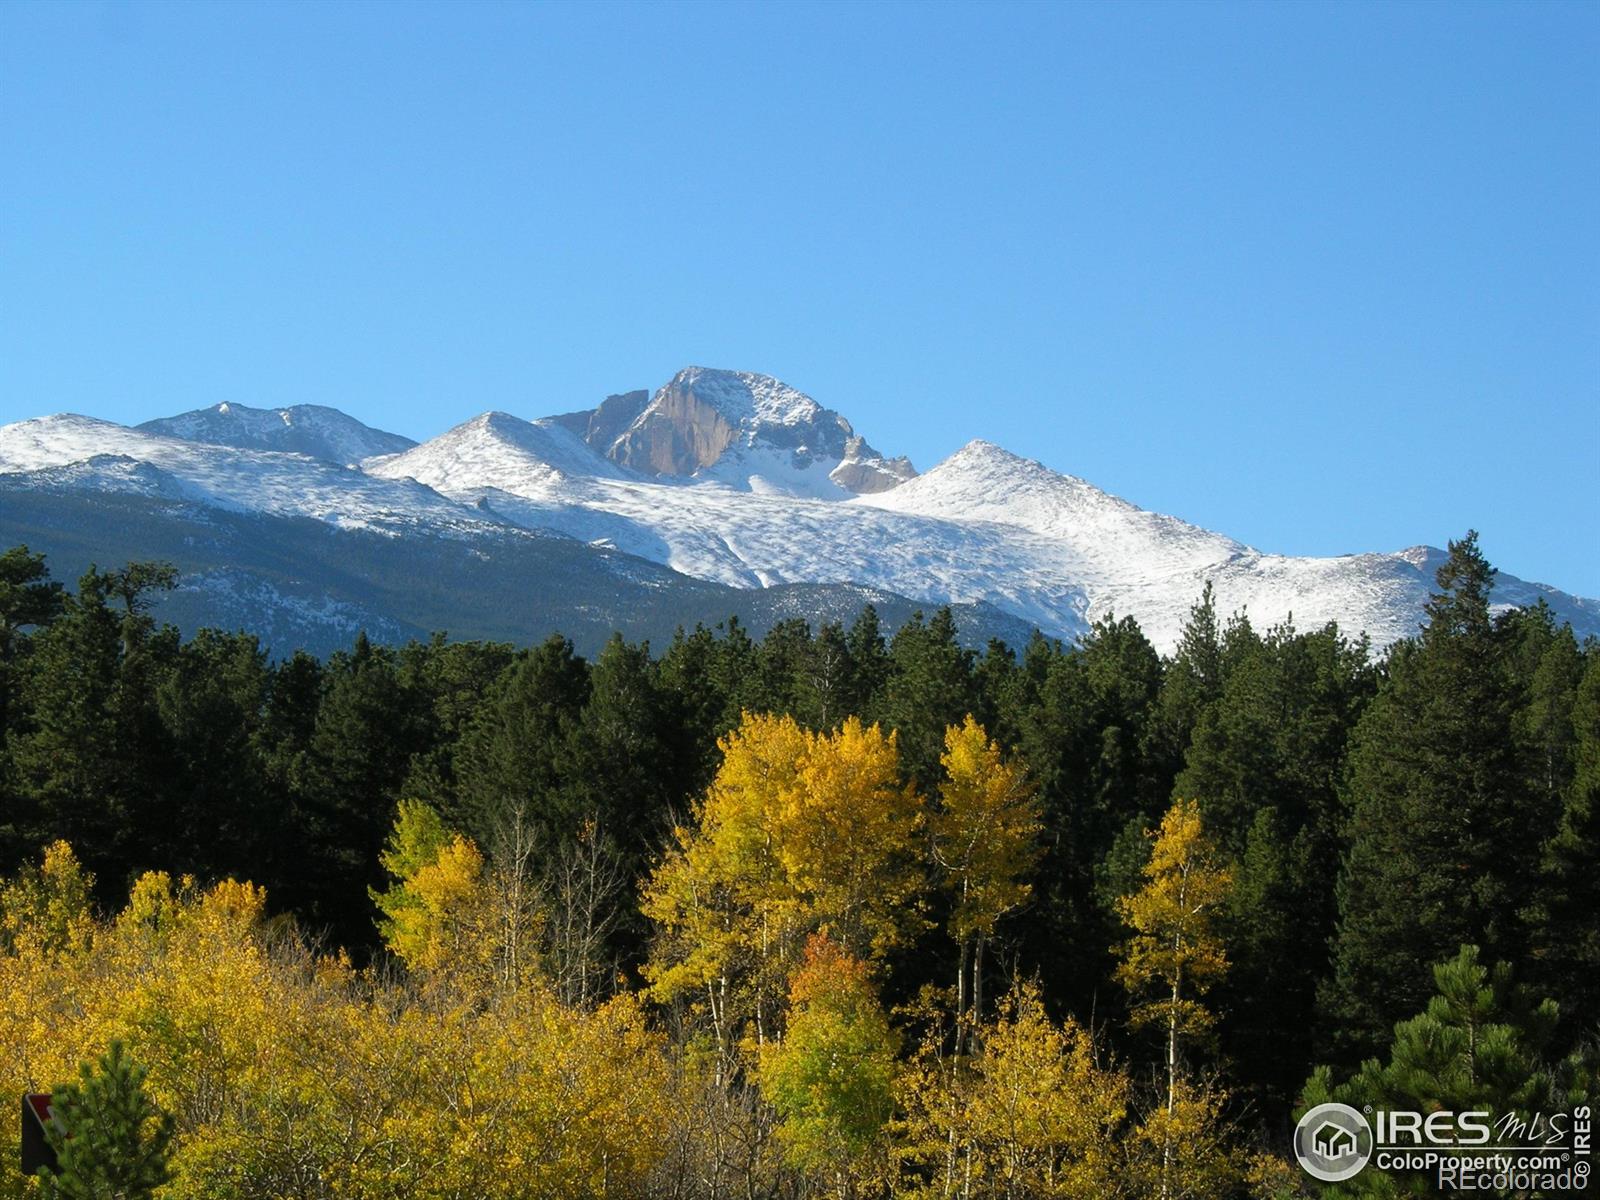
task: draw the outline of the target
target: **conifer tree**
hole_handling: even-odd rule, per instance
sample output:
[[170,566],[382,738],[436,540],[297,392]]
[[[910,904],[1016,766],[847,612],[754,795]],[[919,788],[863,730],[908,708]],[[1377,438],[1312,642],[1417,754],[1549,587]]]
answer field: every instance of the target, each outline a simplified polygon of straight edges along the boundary
[[1427,605],[1427,625],[1417,643],[1401,643],[1390,658],[1388,683],[1363,716],[1354,736],[1349,765],[1350,847],[1338,885],[1339,923],[1334,946],[1334,977],[1323,993],[1324,1027],[1336,1030],[1340,1055],[1351,1060],[1376,1048],[1395,1018],[1423,1006],[1430,985],[1425,964],[1440,961],[1462,943],[1482,944],[1489,954],[1510,955],[1526,943],[1518,917],[1529,899],[1541,847],[1552,830],[1528,809],[1527,775],[1511,734],[1516,695],[1509,682],[1488,601],[1494,574],[1471,534],[1450,544],[1450,559],[1438,570],[1438,590]]
[[[1559,1006],[1515,982],[1509,964],[1483,965],[1477,946],[1463,945],[1452,959],[1432,966],[1434,993],[1421,1013],[1395,1025],[1385,1059],[1371,1058],[1344,1084],[1335,1086],[1333,1069],[1319,1066],[1302,1093],[1303,1109],[1331,1101],[1428,1113],[1485,1110],[1497,1119],[1510,1115],[1525,1120],[1598,1100],[1596,1068],[1600,1065],[1592,1046],[1561,1059],[1551,1054]],[[1432,1195],[1437,1185],[1437,1175],[1432,1171],[1393,1178],[1389,1173],[1367,1172],[1327,1191],[1336,1196]]]
[[974,709],[972,679],[973,654],[958,644],[953,614],[946,606],[925,623],[919,612],[896,632],[891,648],[892,668],[886,690],[886,720],[899,736],[901,760],[909,778],[923,787],[935,787],[946,728],[959,723]]
[[875,608],[869,604],[864,606],[846,636],[846,646],[853,672],[851,712],[868,724],[881,720],[891,666],[889,654],[882,634],[880,618]]
[[1543,850],[1537,895],[1530,914],[1534,937],[1534,970],[1542,988],[1560,999],[1565,1020],[1575,1025],[1574,1032],[1592,1033],[1600,1004],[1600,894],[1600,648],[1591,644],[1584,673],[1571,703],[1572,740],[1571,775],[1557,829]]
[[114,1041],[96,1064],[82,1063],[79,1081],[60,1086],[52,1094],[52,1119],[45,1136],[58,1158],[57,1172],[41,1171],[42,1193],[54,1200],[147,1200],[172,1176],[167,1162],[175,1125],[171,1117],[159,1111],[143,1089],[147,1071],[128,1057],[122,1043]]
[[496,679],[466,724],[455,759],[457,798],[450,815],[471,838],[485,846],[495,846],[509,827],[520,824],[548,843],[575,822],[576,799],[565,787],[571,772],[571,742],[583,707],[590,695],[589,670],[566,638],[554,637],[523,653]]

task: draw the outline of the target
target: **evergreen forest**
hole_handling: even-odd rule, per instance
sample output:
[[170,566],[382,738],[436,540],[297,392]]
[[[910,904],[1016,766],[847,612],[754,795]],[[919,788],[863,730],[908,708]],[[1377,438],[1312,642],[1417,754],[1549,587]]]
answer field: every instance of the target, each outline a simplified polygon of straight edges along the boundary
[[1555,1112],[1600,1099],[1600,643],[1582,644],[1543,607],[1500,612],[1488,602],[1494,571],[1472,533],[1453,544],[1417,634],[1380,655],[1338,628],[1259,627],[1200,594],[1173,654],[1160,655],[1132,619],[1101,619],[1080,642],[964,647],[948,610],[919,615],[889,634],[869,607],[849,626],[783,621],[757,640],[736,622],[682,631],[661,647],[613,639],[590,660],[559,635],[530,648],[447,639],[272,657],[251,633],[206,629],[187,639],[151,615],[175,573],[160,562],[90,570],[69,589],[25,546],[0,553],[0,1093],[54,1092],[60,1113],[79,1114],[58,1175],[30,1179],[0,1156],[0,1196],[379,1198],[1190,1198],[1435,1195],[1429,1176],[1367,1171],[1345,1184],[1317,1185],[1296,1166],[1289,1141],[1300,1112],[1327,1099],[1441,1111]]

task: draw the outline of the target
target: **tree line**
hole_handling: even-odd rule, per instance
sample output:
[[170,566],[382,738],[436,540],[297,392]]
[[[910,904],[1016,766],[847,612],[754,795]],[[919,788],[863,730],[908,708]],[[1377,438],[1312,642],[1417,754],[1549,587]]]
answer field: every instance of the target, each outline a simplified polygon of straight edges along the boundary
[[[1379,659],[1336,628],[1260,630],[1201,595],[1171,656],[1160,656],[1131,619],[1101,619],[1080,642],[963,648],[948,610],[885,634],[870,608],[848,627],[784,621],[757,641],[736,623],[681,632],[658,652],[614,638],[591,663],[558,636],[532,648],[434,640],[272,660],[250,634],[204,630],[186,641],[149,615],[172,572],[156,563],[90,571],[68,592],[25,547],[0,555],[0,987],[0,1042],[12,1092],[64,1084],[114,1041],[149,1066],[148,1085],[176,1121],[174,1195],[1207,1196],[1297,1194],[1283,1152],[1298,1107],[1329,1096],[1411,1097],[1421,1106],[1490,1095],[1519,1112],[1590,1096],[1600,967],[1594,810],[1600,787],[1600,652],[1539,608],[1494,613],[1491,569],[1471,534],[1453,544],[1419,634]],[[1439,1060],[1456,1029],[1498,1039],[1493,1079],[1471,1054]]]

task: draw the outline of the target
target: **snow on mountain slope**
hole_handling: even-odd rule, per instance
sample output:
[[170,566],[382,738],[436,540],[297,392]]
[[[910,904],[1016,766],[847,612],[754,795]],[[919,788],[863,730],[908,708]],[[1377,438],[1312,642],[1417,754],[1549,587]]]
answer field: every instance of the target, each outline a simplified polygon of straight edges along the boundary
[[225,402],[215,406],[143,423],[136,428],[147,432],[204,443],[246,449],[294,452],[342,465],[354,464],[370,457],[401,452],[417,444],[408,438],[372,428],[334,408],[316,405],[300,405],[277,409],[261,409]]
[[1170,651],[1205,583],[1213,583],[1221,612],[1245,611],[1262,627],[1292,617],[1301,629],[1336,621],[1352,635],[1365,630],[1379,647],[1414,632],[1432,582],[1432,571],[1397,553],[1321,559],[1266,555],[1232,539],[1135,505],[984,442],[970,444],[926,474],[885,492],[842,501],[697,478],[679,479],[594,467],[596,459],[570,429],[549,421],[529,423],[491,413],[399,457],[368,464],[370,470],[392,476],[409,475],[478,510],[527,528],[549,530],[663,563],[684,574],[748,589],[794,582],[857,583],[930,603],[988,603],[1059,636],[1076,637],[1100,617],[1133,615],[1158,647]]
[[[1222,613],[1244,610],[1260,628],[1292,616],[1300,629],[1335,621],[1351,636],[1365,631],[1378,649],[1417,630],[1441,552],[1427,548],[1324,559],[1272,555],[1171,517],[1143,510],[1078,479],[983,442],[971,443],[921,477],[896,478],[894,487],[853,496],[835,477],[854,451],[848,423],[799,393],[764,377],[690,369],[648,401],[639,393],[621,394],[595,410],[533,421],[489,412],[420,445],[346,469],[296,453],[220,446],[68,414],[0,427],[0,496],[29,494],[34,507],[63,492],[125,495],[145,513],[176,504],[202,522],[204,509],[308,518],[342,529],[447,534],[487,562],[534,530],[637,556],[701,580],[742,588],[850,584],[926,604],[983,604],[1061,637],[1076,637],[1100,616],[1133,616],[1160,650],[1173,649],[1193,601],[1210,582]],[[1518,605],[1544,599],[1581,634],[1600,633],[1600,604],[1502,574],[1495,602]],[[647,584],[651,595],[684,590],[690,581],[658,572]],[[652,453],[677,466],[706,461],[684,472],[657,470]]]
[[417,523],[467,534],[499,523],[415,483],[380,478],[297,454],[247,450],[194,442],[71,414],[26,420],[0,428],[0,473],[67,472],[79,487],[155,494],[230,511],[308,517],[346,528],[363,528],[396,534]]
[[552,419],[532,422],[501,412],[489,412],[456,426],[440,436],[403,453],[372,459],[361,465],[368,474],[393,479],[409,478],[444,492],[467,492],[483,488],[538,489],[554,486],[567,477],[621,478],[630,474],[593,451],[579,436]]

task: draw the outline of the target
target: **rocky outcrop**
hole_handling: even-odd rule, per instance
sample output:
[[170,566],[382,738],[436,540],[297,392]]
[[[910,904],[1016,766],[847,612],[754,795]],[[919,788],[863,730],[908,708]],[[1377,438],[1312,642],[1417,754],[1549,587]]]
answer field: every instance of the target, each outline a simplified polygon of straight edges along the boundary
[[830,472],[829,478],[841,487],[857,494],[869,494],[887,491],[915,477],[917,473],[908,458],[903,456],[888,459],[878,453],[859,436],[853,436],[847,441],[845,454],[840,464]]
[[565,414],[554,419],[618,465],[649,475],[685,478],[735,476],[750,454],[784,462],[792,480],[820,480],[798,484],[802,494],[825,494],[829,487],[857,494],[883,492],[917,475],[907,458],[885,458],[858,436],[843,416],[773,378],[750,373],[688,367],[652,395],[641,390],[610,396],[595,410]]
[[740,426],[730,421],[723,409],[697,396],[692,384],[676,379],[658,391],[654,399],[604,451],[610,459],[622,465],[648,474],[688,476],[715,463],[740,433]]
[[650,402],[649,390],[641,389],[625,393],[610,395],[595,409],[562,414],[551,419],[576,434],[602,455],[606,455],[612,445],[640,415]]

